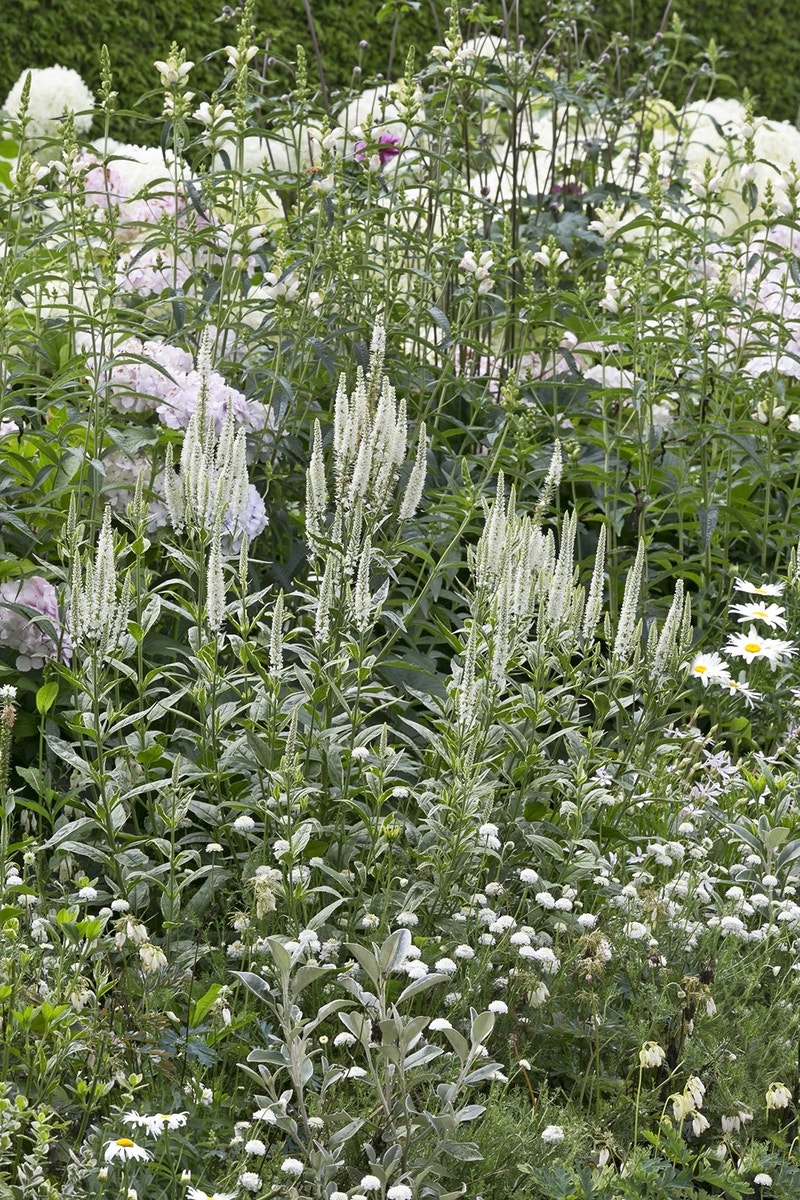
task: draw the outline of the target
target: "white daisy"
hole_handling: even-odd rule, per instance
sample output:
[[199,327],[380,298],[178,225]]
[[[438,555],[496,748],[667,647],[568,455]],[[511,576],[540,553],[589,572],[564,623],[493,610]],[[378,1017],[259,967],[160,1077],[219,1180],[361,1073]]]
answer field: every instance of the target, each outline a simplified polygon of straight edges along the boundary
[[737,694],[742,696],[748,708],[754,707],[754,703],[763,699],[763,693],[756,691],[737,681],[730,678],[724,684],[729,690],[730,694]]
[[736,589],[750,594],[762,596],[781,596],[786,585],[782,582],[773,584],[752,584],[742,578],[737,577],[734,585]]
[[726,652],[737,657],[744,658],[747,663],[751,663],[754,659],[766,657],[766,646],[769,639],[761,637],[752,624],[747,634],[743,632],[731,636],[725,648]]
[[236,1192],[226,1193],[208,1193],[201,1189],[192,1186],[187,1189],[187,1200],[235,1200]]
[[705,688],[710,684],[728,685],[730,679],[728,665],[717,652],[705,654],[697,654],[688,665],[690,674],[699,678]]
[[782,614],[785,612],[785,608],[774,604],[744,603],[731,606],[731,613],[739,614],[737,619],[742,623],[748,620],[752,621],[758,619],[765,621],[772,628],[787,629],[787,624]]
[[127,1137],[121,1137],[107,1143],[104,1153],[104,1160],[109,1163],[118,1158],[124,1162],[131,1160],[148,1161],[151,1157],[147,1150],[139,1146]]
[[785,661],[792,658],[797,651],[797,646],[793,643],[785,639],[769,638],[765,640],[765,647],[764,652],[772,667],[774,669]]

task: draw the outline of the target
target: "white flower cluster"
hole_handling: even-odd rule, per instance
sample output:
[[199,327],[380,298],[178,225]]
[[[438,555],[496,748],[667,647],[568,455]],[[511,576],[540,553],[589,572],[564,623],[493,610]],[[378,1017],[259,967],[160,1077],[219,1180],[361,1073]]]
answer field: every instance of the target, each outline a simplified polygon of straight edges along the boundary
[[[749,602],[734,604],[730,610],[740,623],[751,622],[748,630],[730,636],[722,651],[729,656],[741,659],[748,664],[758,661],[767,661],[773,670],[793,657],[797,651],[796,643],[783,639],[761,635],[754,622],[762,622],[771,629],[776,628],[786,630],[785,608],[776,603],[768,603],[767,599],[781,597],[785,585],[781,583],[756,585],[737,577],[735,584],[736,589],[753,597]],[[715,686],[726,688],[733,694],[741,694],[749,706],[762,697],[743,680],[733,678],[728,662],[719,652],[698,653],[687,665],[690,674],[700,679],[704,687]]]
[[51,67],[25,70],[12,87],[2,106],[8,114],[15,118],[19,116],[23,93],[28,75],[30,78],[30,89],[27,114],[26,136],[31,143],[37,146],[49,139],[57,138],[65,110],[74,115],[75,130],[85,133],[91,128],[95,97],[79,74],[74,70],[57,64]]

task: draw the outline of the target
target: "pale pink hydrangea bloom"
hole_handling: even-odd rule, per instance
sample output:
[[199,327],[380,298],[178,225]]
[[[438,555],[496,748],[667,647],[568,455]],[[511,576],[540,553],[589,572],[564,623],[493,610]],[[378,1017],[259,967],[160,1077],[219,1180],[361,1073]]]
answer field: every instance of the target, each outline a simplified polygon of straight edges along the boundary
[[165,291],[173,291],[184,288],[192,274],[192,264],[180,255],[176,259],[172,258],[170,247],[152,246],[148,248],[133,247],[119,256],[115,280],[120,291],[159,296]]
[[169,512],[165,497],[164,475],[163,470],[153,477],[152,463],[145,450],[129,454],[122,450],[115,450],[104,458],[105,479],[104,498],[115,513],[124,514],[133,499],[139,475],[142,475],[147,491],[147,532],[152,534],[169,524]]
[[[62,661],[70,662],[72,653],[71,641],[61,622],[55,588],[41,576],[31,576],[23,580],[12,580],[0,585],[0,645],[17,651],[16,668],[21,672],[41,669],[46,660],[60,655]],[[19,606],[21,612],[10,605]]]

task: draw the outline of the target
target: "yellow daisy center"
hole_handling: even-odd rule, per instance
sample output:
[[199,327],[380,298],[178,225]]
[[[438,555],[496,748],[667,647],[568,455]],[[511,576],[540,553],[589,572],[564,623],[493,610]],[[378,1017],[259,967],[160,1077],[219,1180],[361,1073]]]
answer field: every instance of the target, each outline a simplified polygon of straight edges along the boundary
[[116,1145],[122,1148],[128,1148],[133,1147],[134,1143],[130,1138],[123,1137],[116,1140]]
[[753,615],[762,618],[766,618],[768,614],[767,614],[766,610],[762,609],[753,609]]
[[708,668],[705,664],[698,664],[694,667],[695,673],[703,674],[707,672]]
[[744,645],[744,650],[749,653],[758,654],[761,650],[763,646],[759,643],[749,642]]

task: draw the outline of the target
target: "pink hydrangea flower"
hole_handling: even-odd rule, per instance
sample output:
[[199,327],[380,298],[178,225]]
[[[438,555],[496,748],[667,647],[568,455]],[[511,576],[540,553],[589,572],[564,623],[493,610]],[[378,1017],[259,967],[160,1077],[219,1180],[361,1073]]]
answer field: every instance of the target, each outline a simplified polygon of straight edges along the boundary
[[16,668],[21,672],[41,669],[47,659],[59,657],[65,662],[70,662],[72,654],[72,645],[68,634],[61,622],[55,588],[41,576],[31,576],[23,580],[12,580],[0,585],[0,645],[17,651]]

